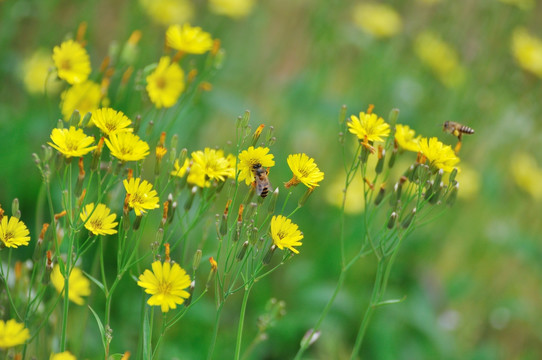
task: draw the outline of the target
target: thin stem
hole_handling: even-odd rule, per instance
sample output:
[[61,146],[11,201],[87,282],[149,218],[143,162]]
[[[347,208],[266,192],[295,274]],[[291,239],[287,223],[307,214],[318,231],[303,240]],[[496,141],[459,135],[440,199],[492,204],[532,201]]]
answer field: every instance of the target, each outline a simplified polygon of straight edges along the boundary
[[241,347],[243,328],[246,309],[247,304],[250,292],[253,285],[253,283],[251,282],[245,286],[245,291],[242,303],[240,316],[238,328],[236,346],[234,359],[239,360],[240,358]]
[[208,353],[207,360],[211,360],[212,359],[214,350],[216,343],[218,332],[220,320],[222,309],[224,305],[224,301],[218,306],[217,310],[213,332],[212,339],[211,337],[211,342]]

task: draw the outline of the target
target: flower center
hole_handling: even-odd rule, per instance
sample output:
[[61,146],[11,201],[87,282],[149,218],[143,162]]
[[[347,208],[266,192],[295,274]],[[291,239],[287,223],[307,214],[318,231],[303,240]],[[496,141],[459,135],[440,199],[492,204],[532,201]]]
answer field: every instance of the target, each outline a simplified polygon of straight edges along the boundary
[[158,288],[159,288],[159,292],[163,294],[170,294],[171,290],[171,283],[166,281],[162,281],[161,283],[160,281]]
[[71,67],[71,62],[68,60],[66,59],[61,62],[61,69],[66,70],[71,70],[72,66]]
[[11,232],[7,231],[5,234],[5,236],[3,240],[4,242],[8,242],[10,240],[14,238],[14,234]]
[[167,83],[165,78],[163,77],[158,77],[156,81],[156,85],[158,88],[163,90],[166,86]]
[[97,218],[95,219],[90,220],[91,225],[96,229],[101,229],[103,227],[102,224],[102,219]]

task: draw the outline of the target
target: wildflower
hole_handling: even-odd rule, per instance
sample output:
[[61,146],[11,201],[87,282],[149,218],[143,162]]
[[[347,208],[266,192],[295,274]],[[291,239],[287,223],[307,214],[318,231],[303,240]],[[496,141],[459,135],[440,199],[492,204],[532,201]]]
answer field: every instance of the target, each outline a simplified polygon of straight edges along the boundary
[[512,52],[518,63],[522,68],[542,78],[542,39],[532,36],[525,28],[521,27],[516,29],[515,28],[512,38]]
[[425,138],[421,138],[419,144],[419,150],[424,157],[429,161],[429,165],[435,168],[442,169],[446,172],[451,172],[456,165],[460,161],[453,150],[450,145],[445,145],[441,142],[435,137],[429,139]]
[[156,190],[152,190],[152,185],[145,180],[141,181],[141,178],[131,178],[131,179],[123,181],[124,186],[128,196],[129,194],[128,203],[129,207],[133,208],[137,216],[140,216],[147,211],[146,210],[158,208],[159,204],[158,205],[159,199]]
[[65,352],[55,354],[51,356],[50,360],[77,360],[75,356],[68,351],[63,351]]
[[313,159],[302,153],[303,154],[288,155],[287,162],[293,174],[293,178],[285,185],[287,188],[298,184],[301,182],[306,186],[311,189],[318,186],[318,182],[322,181],[324,177],[324,173],[320,171]]
[[514,154],[511,159],[511,172],[516,183],[520,188],[529,194],[535,199],[542,200],[542,169],[537,164],[536,160],[532,154],[524,152]]
[[122,161],[135,161],[144,159],[150,152],[148,144],[136,135],[128,132],[123,132],[110,135],[109,139],[105,139],[105,143],[110,150],[113,156]]
[[66,81],[71,85],[81,83],[87,80],[91,70],[89,55],[81,44],[72,40],[67,40],[59,46],[55,46],[53,50],[53,60],[58,72],[58,77]]
[[302,246],[301,240],[303,237],[302,233],[299,230],[297,225],[291,222],[291,220],[281,215],[274,216],[271,220],[271,234],[274,244],[281,250],[285,248],[289,249],[294,253],[298,255],[299,251],[293,247],[295,246]]
[[148,269],[139,277],[138,286],[144,288],[146,293],[152,295],[147,302],[150,306],[161,306],[162,312],[166,313],[171,309],[175,309],[177,304],[182,304],[191,294],[186,290],[190,285],[190,278],[182,268],[176,263],[172,264],[168,262],[155,261],[152,265],[152,272]]
[[57,93],[60,89],[62,82],[50,73],[54,65],[50,55],[50,52],[43,49],[39,49],[33,53],[23,61],[21,71],[24,84],[28,92],[34,94],[44,93],[46,91],[49,93]]
[[183,23],[192,19],[194,12],[194,7],[190,1],[186,0],[140,0],[140,3],[149,16],[156,22],[163,25],[168,25],[178,23]]
[[[459,197],[466,199],[471,199],[475,197],[479,194],[480,186],[480,175],[478,171],[471,167],[463,164],[461,167],[461,172],[457,176],[457,180],[461,186],[461,191],[458,192]],[[542,183],[542,176],[539,178]],[[541,188],[538,184],[536,188]],[[538,190],[540,193],[542,196],[542,191]]]
[[443,84],[449,87],[454,87],[463,83],[465,79],[465,70],[460,64],[458,55],[453,47],[431,32],[427,31],[418,35],[415,40],[414,47],[415,52],[422,62],[432,70]]
[[408,125],[404,125],[398,124],[396,127],[395,135],[395,139],[398,145],[403,149],[409,151],[418,152],[419,148],[419,141],[421,137],[420,135],[416,137],[415,131],[411,129]]
[[121,111],[117,111],[111,108],[102,108],[97,110],[92,113],[91,121],[104,133],[109,136],[110,135],[122,132],[131,132],[134,130],[130,128],[131,122],[129,118],[123,113]]
[[171,63],[171,58],[166,56],[161,58],[155,70],[151,74],[146,77],[147,84],[146,89],[150,99],[157,108],[170,107],[174,105],[185,88],[184,77],[184,73],[179,64],[175,62]]
[[234,18],[241,18],[247,16],[251,11],[254,5],[254,0],[209,0],[209,6],[211,11],[217,14],[224,15]]
[[[91,292],[90,289],[90,282],[84,275],[82,271],[79,268],[75,267],[71,270],[68,281],[69,281],[69,288],[68,293],[69,300],[73,302],[78,305],[83,305],[84,301],[83,296],[89,296]],[[53,269],[51,276],[51,281],[53,285],[56,289],[58,293],[62,293],[64,289],[65,281],[65,277],[61,272],[58,264],[56,264]]]
[[377,38],[381,38],[390,37],[398,33],[402,27],[402,21],[400,16],[391,6],[378,3],[363,3],[357,5],[353,10],[353,16],[355,24],[361,29]]
[[235,167],[232,167],[229,160],[224,155],[223,151],[207,148],[202,151],[196,151],[191,154],[193,161],[193,166],[199,166],[207,179],[225,181],[226,177],[234,177]]
[[74,111],[78,110],[83,117],[87,112],[92,112],[98,108],[102,95],[101,90],[99,85],[91,81],[87,81],[82,83],[76,84],[61,94],[61,112],[65,120],[69,119]]
[[366,136],[368,141],[384,141],[382,140],[390,134],[390,126],[380,117],[373,113],[366,113],[360,111],[359,118],[354,115],[353,114],[347,124],[350,133],[354,134],[361,140],[365,141]]
[[265,168],[270,167],[275,165],[273,158],[275,157],[271,154],[268,154],[270,149],[266,147],[261,147],[255,148],[252,146],[246,150],[242,151],[239,155],[239,168],[238,168],[240,172],[238,180],[241,181],[245,180],[246,184],[250,185],[254,179],[253,170],[253,166],[258,164]]
[[94,142],[94,138],[86,135],[82,129],[77,129],[72,126],[68,129],[60,129],[56,128],[52,130],[50,137],[53,142],[54,143],[48,142],[49,145],[59,151],[67,158],[74,157],[80,157],[88,153],[96,148],[96,146],[89,146]]
[[9,321],[0,320],[0,349],[10,348],[15,346],[24,344],[30,337],[30,333],[23,323],[19,323],[13,319],[7,320]]
[[166,42],[167,46],[184,53],[198,54],[202,54],[212,49],[213,45],[213,40],[210,34],[204,31],[199,27],[193,27],[186,23],[183,25],[172,25],[167,29],[166,36]]
[[192,161],[186,158],[182,168],[179,164],[179,160],[175,160],[174,169],[171,173],[171,175],[183,178],[188,170],[189,173],[187,179],[188,183],[195,185],[201,188],[206,187],[210,187],[210,182],[206,180],[205,174],[200,165],[196,164]]
[[91,204],[86,205],[82,212],[80,213],[80,217],[83,222],[85,222],[85,228],[87,229],[95,235],[112,235],[118,232],[113,228],[119,223],[115,222],[116,217],[116,213],[110,214],[110,210],[107,206],[103,204],[98,204],[95,208],[94,203],[89,203]]
[[17,218],[13,217],[3,216],[0,221],[0,240],[3,246],[8,247],[16,248],[23,245],[25,246],[28,245],[30,239],[29,235],[29,231],[24,223]]

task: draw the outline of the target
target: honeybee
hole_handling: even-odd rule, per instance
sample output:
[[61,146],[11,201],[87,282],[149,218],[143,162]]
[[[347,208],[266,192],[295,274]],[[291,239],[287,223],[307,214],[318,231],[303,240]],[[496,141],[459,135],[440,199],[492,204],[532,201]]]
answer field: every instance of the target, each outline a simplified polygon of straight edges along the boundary
[[471,128],[467,126],[461,124],[457,122],[450,121],[446,121],[443,125],[443,131],[450,133],[457,137],[458,137],[459,141],[461,141],[462,134],[474,134],[474,130]]
[[268,177],[268,170],[262,167],[260,163],[252,165],[252,171],[254,175],[256,191],[257,195],[265,198],[268,194],[270,190],[271,186]]
[[443,131],[447,132],[452,134],[458,138],[458,142],[455,147],[454,149],[457,154],[461,148],[461,143],[462,135],[465,134],[474,134],[474,130],[471,128],[467,126],[461,124],[457,122],[450,121],[446,121],[443,125]]

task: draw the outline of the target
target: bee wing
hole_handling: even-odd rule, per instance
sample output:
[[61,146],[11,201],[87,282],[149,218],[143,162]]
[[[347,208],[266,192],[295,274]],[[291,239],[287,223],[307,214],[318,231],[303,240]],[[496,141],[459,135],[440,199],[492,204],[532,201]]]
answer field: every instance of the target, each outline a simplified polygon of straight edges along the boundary
[[256,192],[259,197],[266,188],[268,191],[272,191],[271,188],[269,181],[262,180],[256,181]]

